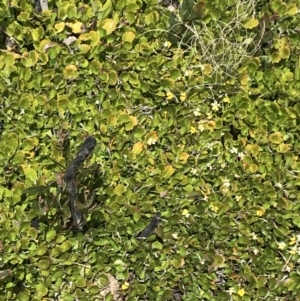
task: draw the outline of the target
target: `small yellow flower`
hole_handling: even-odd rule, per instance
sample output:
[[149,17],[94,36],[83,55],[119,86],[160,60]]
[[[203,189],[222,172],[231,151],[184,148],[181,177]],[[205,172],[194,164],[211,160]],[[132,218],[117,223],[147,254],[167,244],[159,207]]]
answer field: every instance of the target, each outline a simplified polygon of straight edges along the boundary
[[166,94],[167,98],[167,100],[170,100],[174,98],[174,94],[172,92],[168,91]]
[[217,206],[213,205],[212,204],[211,209],[212,211],[217,212],[219,209]]
[[167,41],[163,43],[163,46],[167,48],[168,48],[172,45],[171,42]]
[[190,76],[194,73],[190,70],[186,70],[184,74],[186,76]]
[[207,119],[210,119],[208,120],[212,119],[213,116],[211,112],[207,113]]
[[180,96],[180,100],[183,101],[185,101],[187,97],[185,92],[181,92]]
[[190,133],[195,134],[193,133],[197,133],[197,129],[195,127],[191,126],[190,129]]
[[243,288],[238,290],[238,295],[242,297],[243,296],[245,295],[245,290]]
[[289,244],[290,245],[294,245],[295,244],[297,239],[296,238],[295,236],[291,238]]
[[187,209],[185,209],[182,211],[182,215],[188,217],[189,215],[189,213]]
[[265,212],[264,210],[260,209],[256,211],[256,215],[259,216],[263,216]]
[[223,98],[223,102],[228,103],[230,103],[230,100],[228,96],[227,95]]
[[129,283],[128,282],[124,282],[122,285],[122,289],[125,290],[127,290],[129,287]]

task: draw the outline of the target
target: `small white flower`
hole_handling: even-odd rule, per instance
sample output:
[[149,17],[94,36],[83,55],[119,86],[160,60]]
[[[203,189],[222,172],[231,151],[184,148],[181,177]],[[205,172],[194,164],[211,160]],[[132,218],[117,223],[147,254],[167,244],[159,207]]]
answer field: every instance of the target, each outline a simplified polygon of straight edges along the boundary
[[235,288],[231,287],[230,286],[229,290],[225,291],[228,292],[230,296],[234,293],[235,293]]
[[242,161],[245,156],[244,153],[240,152],[238,155],[238,156]]
[[234,147],[233,147],[230,149],[230,153],[234,154],[238,154],[238,149]]
[[174,239],[178,239],[178,234],[177,233],[173,233],[172,236]]
[[276,243],[278,244],[278,248],[282,250],[286,247],[286,243],[282,242],[278,242],[280,243]]
[[186,76],[191,76],[193,72],[190,70],[186,70],[184,74]]
[[297,247],[295,246],[293,246],[289,251],[290,254],[295,255],[297,252],[299,255],[299,251]]
[[212,102],[212,110],[214,111],[218,111],[219,109],[220,104],[217,102],[215,100],[213,104]]
[[197,108],[193,111],[194,116],[196,116],[196,117],[201,115],[200,110],[201,109]]
[[149,138],[147,142],[148,145],[154,145],[156,142],[156,140],[152,138]]
[[205,129],[203,125],[201,124],[198,125],[198,130],[201,132]]
[[164,42],[163,45],[164,47],[169,48],[171,45],[172,44],[168,41]]
[[235,197],[237,202],[239,202],[241,198],[241,196],[237,196]]
[[253,38],[248,38],[244,40],[244,44],[245,44],[249,45],[253,43]]
[[251,234],[253,240],[257,240],[257,236],[253,231]]
[[210,170],[212,170],[213,167],[208,163],[207,164],[207,168]]
[[223,182],[223,185],[228,188],[230,185],[230,183],[229,178],[228,180],[226,176]]
[[191,171],[191,172],[193,175],[197,174],[197,169],[196,168],[192,168]]
[[207,147],[209,150],[213,150],[212,149],[213,144],[211,143],[207,143]]
[[255,248],[254,247],[253,252],[256,256],[259,252],[259,250]]

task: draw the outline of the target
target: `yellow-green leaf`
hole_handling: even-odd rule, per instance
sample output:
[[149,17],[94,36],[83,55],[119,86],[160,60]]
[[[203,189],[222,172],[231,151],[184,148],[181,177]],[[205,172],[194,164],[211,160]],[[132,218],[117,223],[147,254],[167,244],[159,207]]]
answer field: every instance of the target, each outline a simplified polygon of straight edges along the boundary
[[125,186],[122,184],[120,184],[116,186],[114,190],[114,193],[117,195],[122,195],[125,191]]
[[54,229],[50,229],[46,234],[46,241],[49,242],[50,242],[55,239],[56,235],[56,231]]
[[286,14],[290,16],[291,16],[295,15],[298,11],[298,8],[296,4],[294,3],[290,3],[289,5],[288,3]]
[[253,18],[249,20],[244,24],[244,27],[247,29],[252,29],[258,26],[259,22],[257,19]]
[[290,150],[290,145],[282,143],[278,146],[278,152],[282,153],[286,153],[287,152]]
[[253,173],[257,172],[258,168],[259,167],[255,164],[250,164],[249,167],[249,172],[251,173]]
[[133,153],[138,155],[139,154],[143,151],[143,149],[144,143],[140,142],[138,142],[134,144],[132,151]]
[[44,34],[44,29],[41,27],[37,27],[39,28],[35,28],[31,30],[31,34],[34,41],[40,41]]
[[186,163],[188,158],[189,158],[189,155],[185,152],[181,152],[178,157],[178,158],[182,163]]
[[126,127],[125,127],[127,131],[130,130],[132,130],[138,123],[138,122],[137,118],[133,116],[129,116],[129,121],[126,125]]
[[274,51],[271,55],[271,59],[273,63],[277,63],[280,62],[281,58],[280,54],[276,51],[275,53]]
[[271,142],[275,144],[280,144],[283,140],[283,138],[280,132],[275,132],[273,133],[270,135],[269,136],[270,143]]
[[117,118],[115,114],[112,114],[108,116],[107,120],[107,124],[110,126],[115,126],[117,123]]
[[166,166],[162,174],[163,178],[165,178],[166,179],[171,177],[175,170],[174,169],[172,165],[167,165],[169,166]]
[[74,65],[69,65],[67,66],[66,66],[63,72],[64,76],[69,79],[72,78],[77,78],[79,74],[78,73],[77,67]]
[[33,168],[25,166],[24,164],[22,167],[26,178],[28,179],[33,183],[35,183],[37,179],[37,173]]
[[156,241],[152,243],[152,249],[162,250],[163,249],[163,245],[158,241]]
[[102,25],[101,23],[103,29],[105,30],[107,35],[111,34],[116,28],[116,22],[112,19],[105,19],[102,23]]
[[80,44],[82,45],[78,45],[78,47],[81,52],[81,54],[85,54],[91,49],[90,45],[84,44]]
[[83,23],[78,21],[72,24],[67,24],[72,28],[72,32],[75,33],[82,33],[83,25]]
[[122,37],[122,41],[125,42],[133,43],[131,42],[133,41],[135,37],[135,33],[131,31],[128,31],[124,33]]
[[211,65],[209,64],[204,64],[202,65],[203,69],[203,73],[206,75],[210,75],[213,71],[213,69]]
[[63,22],[61,22],[54,25],[55,30],[56,28],[56,33],[58,33],[62,32],[65,28],[65,23]]

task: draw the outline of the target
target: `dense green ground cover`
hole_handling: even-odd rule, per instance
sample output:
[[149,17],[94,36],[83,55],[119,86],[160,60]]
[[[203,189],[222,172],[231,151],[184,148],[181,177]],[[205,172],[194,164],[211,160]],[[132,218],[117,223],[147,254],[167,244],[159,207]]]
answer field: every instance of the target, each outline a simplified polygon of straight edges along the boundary
[[[87,1],[49,1],[49,11],[37,12],[30,0],[13,0],[0,2],[0,103],[1,107],[0,176],[0,300],[102,300],[141,300],[299,300],[300,290],[299,259],[300,255],[299,176],[300,50],[298,1],[263,1],[215,0],[196,3],[186,1],[172,13],[155,0]],[[64,173],[87,135],[93,135],[99,143],[77,178],[80,196],[77,206],[83,211],[86,221],[83,232],[68,230],[70,213],[63,181]],[[153,234],[144,241],[135,238],[156,212],[161,212],[162,221]],[[39,228],[31,222],[39,219]]]

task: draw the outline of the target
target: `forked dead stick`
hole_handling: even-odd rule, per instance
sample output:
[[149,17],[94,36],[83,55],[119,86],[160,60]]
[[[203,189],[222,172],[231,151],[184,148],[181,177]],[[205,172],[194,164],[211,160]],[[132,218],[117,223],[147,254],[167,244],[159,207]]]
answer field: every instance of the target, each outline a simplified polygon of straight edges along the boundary
[[66,188],[68,192],[68,201],[70,208],[73,221],[73,226],[77,228],[78,230],[82,230],[82,214],[80,210],[76,208],[76,203],[78,196],[75,180],[76,175],[84,161],[91,153],[97,144],[96,140],[93,136],[89,136],[84,142],[72,163],[67,169],[64,179],[66,184]]

